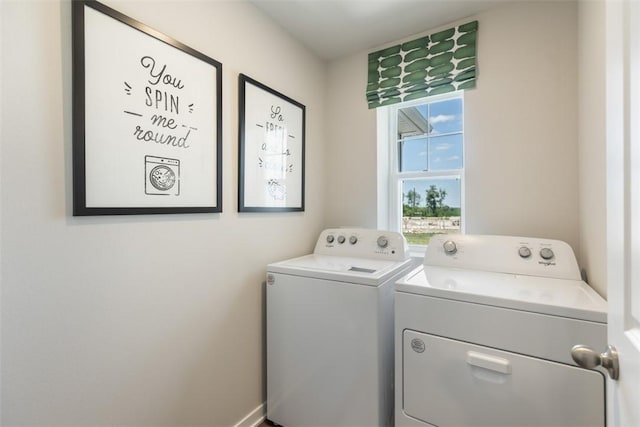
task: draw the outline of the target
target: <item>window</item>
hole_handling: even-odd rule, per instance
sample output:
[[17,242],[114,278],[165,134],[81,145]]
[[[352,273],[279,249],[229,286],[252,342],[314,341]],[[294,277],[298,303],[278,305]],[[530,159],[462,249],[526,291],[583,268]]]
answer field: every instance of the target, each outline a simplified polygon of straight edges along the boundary
[[382,169],[387,176],[386,181],[379,176],[379,194],[387,207],[387,213],[380,211],[385,208],[379,205],[379,213],[384,219],[379,225],[395,231],[402,231],[410,245],[426,245],[434,234],[449,233],[459,233],[463,230],[464,162],[463,95],[458,93],[430,97],[378,109],[379,129],[379,155],[387,160],[387,167]]

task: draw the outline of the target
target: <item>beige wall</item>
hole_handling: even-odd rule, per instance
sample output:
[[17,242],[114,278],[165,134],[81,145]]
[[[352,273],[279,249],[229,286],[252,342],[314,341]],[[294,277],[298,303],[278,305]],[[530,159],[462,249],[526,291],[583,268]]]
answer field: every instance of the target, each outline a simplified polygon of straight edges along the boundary
[[[104,2],[223,63],[223,214],[209,214],[73,218],[71,214],[71,3],[46,0],[33,2],[2,2],[2,129],[1,133],[2,307],[2,425],[233,425],[265,401],[263,281],[266,263],[309,252],[324,223],[324,120],[325,66],[247,2],[109,1]],[[285,214],[237,214],[237,76],[241,71],[307,105],[307,149],[306,212]]]
[[580,58],[579,67],[579,138],[580,142],[579,159],[580,173],[579,177],[580,187],[580,244],[582,265],[585,269],[589,283],[603,296],[607,296],[606,269],[606,135],[605,119],[606,115],[605,104],[605,2],[597,1],[589,1],[579,3],[579,30],[578,34]]
[[466,117],[465,129],[467,233],[478,233],[522,235],[566,240],[578,253],[578,179],[577,100],[576,3],[570,2],[514,3],[480,16],[479,78],[477,90],[470,91],[465,98]]
[[328,226],[357,226],[377,228],[376,208],[377,201],[376,112],[368,109],[365,98],[367,53],[363,52],[332,63],[328,66],[327,89],[326,164],[326,204],[325,211]]
[[[308,252],[323,226],[349,225],[376,226],[376,115],[365,103],[367,51],[324,65],[245,2],[104,1],[111,6],[223,62],[223,214],[71,218],[71,136],[70,5],[68,1],[0,2],[1,67],[0,236],[2,295],[2,424],[233,425],[264,401],[262,279],[268,262]],[[597,2],[516,2],[476,16],[480,23],[478,87],[466,95],[467,232],[528,235],[564,239],[575,247],[592,285],[606,295],[604,256],[604,159],[603,84],[603,7]],[[237,74],[243,72],[307,105],[306,212],[290,214],[237,214]]]
[[[466,223],[467,233],[524,235],[565,240],[579,251],[578,222],[577,58],[577,7],[575,2],[513,2],[470,18],[479,20],[479,41],[478,50],[479,72],[478,87],[465,95]],[[376,113],[367,109],[364,93],[366,85],[366,63],[368,51],[329,64],[327,115],[327,223],[331,225],[352,224],[376,226]]]

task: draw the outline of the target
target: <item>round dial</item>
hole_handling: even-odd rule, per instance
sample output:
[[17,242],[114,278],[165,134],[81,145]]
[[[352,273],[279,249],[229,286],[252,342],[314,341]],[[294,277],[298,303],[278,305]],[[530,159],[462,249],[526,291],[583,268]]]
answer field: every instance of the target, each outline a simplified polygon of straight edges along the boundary
[[455,254],[457,251],[457,247],[455,242],[451,240],[448,240],[443,243],[443,247],[446,254],[451,255]]
[[542,248],[540,251],[540,255],[543,259],[548,260],[552,259],[554,256],[554,255],[553,251],[549,248]]
[[531,255],[531,251],[528,247],[524,246],[523,246],[519,248],[518,252],[520,257],[523,258],[529,258]]
[[381,248],[386,248],[388,245],[388,238],[384,236],[380,236],[377,240],[377,245]]
[[337,239],[339,244],[343,244],[345,241],[346,240],[344,236],[343,235],[339,235]]
[[333,235],[327,235],[326,239],[327,243],[333,243],[335,239]]
[[357,243],[358,239],[355,235],[351,235],[353,236],[350,236],[349,241],[351,245],[352,243],[352,245]]

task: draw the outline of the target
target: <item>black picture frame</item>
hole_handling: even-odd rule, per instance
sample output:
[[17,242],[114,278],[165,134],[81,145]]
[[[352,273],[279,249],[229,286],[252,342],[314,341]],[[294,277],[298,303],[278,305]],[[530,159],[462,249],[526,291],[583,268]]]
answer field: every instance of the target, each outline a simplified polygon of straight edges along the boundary
[[239,163],[238,212],[292,212],[305,210],[305,158],[306,106],[244,74],[239,74]]
[[73,216],[202,213],[222,212],[222,64],[206,55],[103,4],[93,0],[72,1],[73,139],[72,143],[73,191]]

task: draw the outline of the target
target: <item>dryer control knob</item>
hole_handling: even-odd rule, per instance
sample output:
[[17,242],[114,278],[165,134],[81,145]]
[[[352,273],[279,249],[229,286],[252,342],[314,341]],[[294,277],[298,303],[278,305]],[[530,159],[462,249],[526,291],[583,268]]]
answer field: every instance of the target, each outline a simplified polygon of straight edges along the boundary
[[352,243],[352,245],[357,243],[358,239],[355,235],[351,235],[353,236],[350,236],[349,241],[351,245]]
[[455,242],[451,240],[448,240],[443,243],[443,247],[446,254],[451,255],[455,254],[457,251],[457,247]]
[[331,244],[332,243],[333,243],[335,239],[333,235],[327,235],[326,239],[327,243]]
[[377,240],[377,245],[381,248],[386,248],[388,245],[388,238],[385,236],[379,236]]
[[540,251],[540,255],[543,259],[548,260],[552,259],[554,256],[554,255],[553,251],[549,248],[542,248]]
[[339,244],[343,244],[345,241],[346,240],[344,236],[343,235],[339,235],[337,239]]
[[531,255],[531,251],[528,247],[524,246],[520,247],[518,252],[520,257],[523,258],[529,258]]

